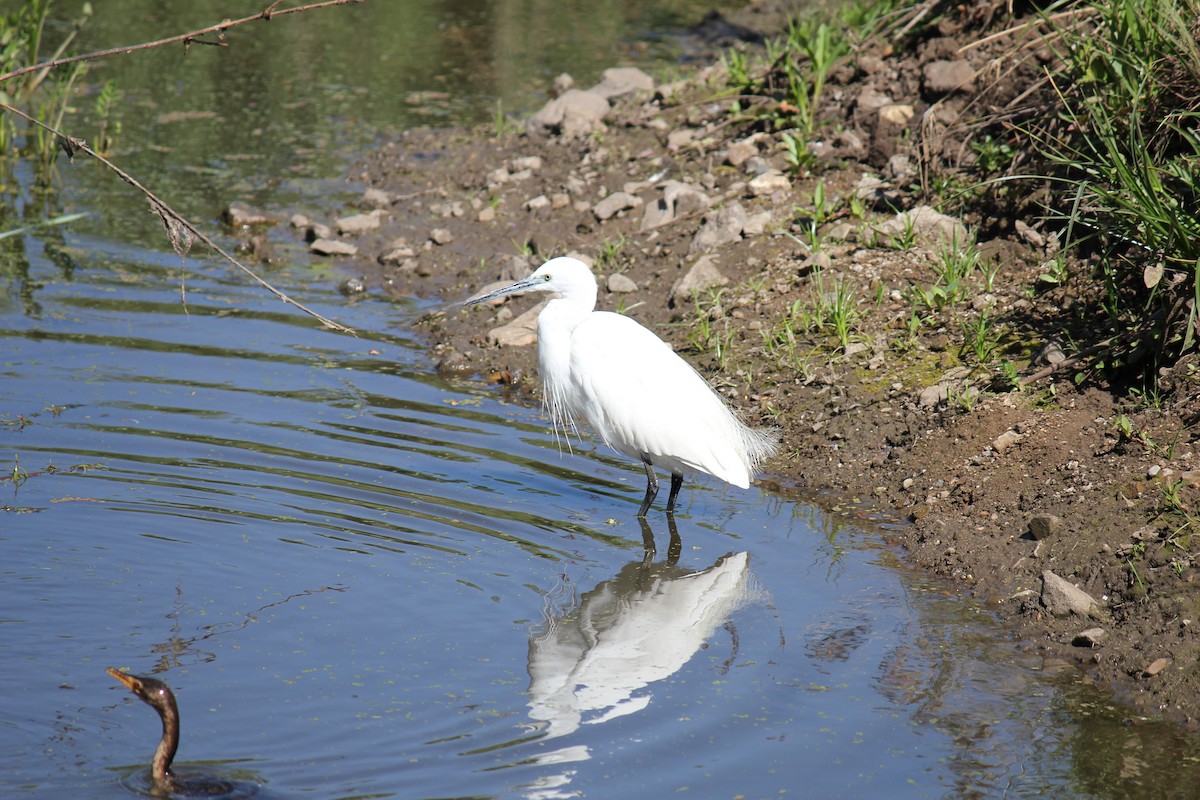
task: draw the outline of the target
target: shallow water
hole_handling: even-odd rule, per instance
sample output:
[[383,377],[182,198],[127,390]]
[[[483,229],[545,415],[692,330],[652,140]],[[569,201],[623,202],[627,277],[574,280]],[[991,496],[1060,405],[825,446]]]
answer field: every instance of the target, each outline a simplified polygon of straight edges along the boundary
[[[451,386],[436,376],[412,327],[423,305],[338,295],[335,271],[303,259],[271,271],[270,279],[297,299],[361,332],[357,339],[325,330],[213,260],[189,259],[186,304],[180,298],[179,260],[147,221],[107,206],[103,181],[66,171],[66,200],[96,213],[79,224],[20,236],[21,269],[9,268],[0,307],[0,748],[0,797],[128,798],[148,789],[145,771],[159,732],[154,714],[103,673],[109,665],[160,677],[175,687],[183,713],[183,767],[232,779],[266,797],[886,797],[1152,798],[1190,796],[1197,777],[1198,742],[1166,725],[1124,723],[1122,712],[1067,671],[1018,650],[982,608],[900,565],[877,525],[796,497],[691,481],[682,493],[676,544],[660,503],[648,521],[658,552],[647,562],[635,513],[644,486],[641,469],[586,441],[562,450],[536,410],[507,405],[488,388]],[[278,210],[339,173],[309,161],[299,179],[261,187],[256,203]],[[178,152],[166,180],[188,203],[205,204],[177,181],[199,157]],[[234,174],[214,171],[219,188],[250,178],[265,160],[239,160]]]

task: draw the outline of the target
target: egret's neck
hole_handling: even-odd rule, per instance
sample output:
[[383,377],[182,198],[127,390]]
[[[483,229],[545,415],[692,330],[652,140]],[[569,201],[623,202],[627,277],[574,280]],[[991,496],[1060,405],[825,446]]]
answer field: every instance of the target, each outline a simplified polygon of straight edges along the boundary
[[595,305],[596,289],[594,285],[581,297],[574,293],[570,296],[552,299],[538,316],[538,362],[544,390],[544,400],[551,415],[556,421],[573,413],[572,391],[570,385],[571,340],[574,331],[592,312]]

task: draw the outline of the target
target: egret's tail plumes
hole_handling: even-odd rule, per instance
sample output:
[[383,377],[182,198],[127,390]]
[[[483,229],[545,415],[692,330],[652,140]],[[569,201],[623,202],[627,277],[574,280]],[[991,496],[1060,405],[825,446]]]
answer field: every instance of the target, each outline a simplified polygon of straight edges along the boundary
[[774,429],[763,429],[753,428],[737,419],[738,433],[742,447],[746,455],[746,465],[751,477],[757,472],[762,463],[774,456],[780,444],[778,431]]

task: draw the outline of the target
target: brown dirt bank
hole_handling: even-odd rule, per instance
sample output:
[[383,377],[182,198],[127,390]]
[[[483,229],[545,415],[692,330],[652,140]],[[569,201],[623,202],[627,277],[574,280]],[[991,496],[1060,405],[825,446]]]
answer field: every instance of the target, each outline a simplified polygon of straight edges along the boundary
[[[930,288],[947,251],[942,228],[896,214],[922,205],[918,176],[930,146],[961,155],[972,126],[963,121],[1023,91],[1022,68],[978,91],[934,89],[926,67],[935,61],[962,61],[980,71],[1004,54],[1000,42],[964,52],[950,31],[902,54],[876,47],[830,77],[830,126],[813,148],[818,160],[806,176],[789,169],[780,137],[728,122],[730,101],[714,99],[722,77],[719,66],[703,70],[683,84],[615,98],[602,126],[583,131],[466,129],[409,132],[370,157],[361,170],[383,226],[355,238],[363,257],[351,268],[392,296],[460,300],[496,280],[521,278],[547,257],[575,251],[594,260],[602,284],[600,308],[626,312],[670,341],[751,420],[780,425],[785,443],[766,476],[912,522],[893,535],[915,563],[952,579],[1010,624],[1028,647],[1071,662],[1142,713],[1197,724],[1200,582],[1189,544],[1200,467],[1194,425],[1200,414],[1194,361],[1162,372],[1155,402],[1135,402],[1091,373],[1082,382],[1048,366],[1087,348],[1093,288],[1038,281],[1057,246],[1054,234],[1025,213],[1025,197],[1017,192],[958,207],[954,218],[979,229],[979,263],[960,298],[913,319],[916,293]],[[441,369],[463,380],[486,379],[534,404],[539,396],[531,334],[511,324],[536,301],[524,298],[499,307],[431,313],[423,325]],[[1044,589],[1045,573],[1056,574],[1088,594],[1072,612]],[[675,285],[700,263],[711,281],[692,293]],[[995,351],[1028,381],[1019,388],[999,379]],[[528,342],[501,347],[488,340],[493,328]],[[813,197],[822,180],[828,214]]]

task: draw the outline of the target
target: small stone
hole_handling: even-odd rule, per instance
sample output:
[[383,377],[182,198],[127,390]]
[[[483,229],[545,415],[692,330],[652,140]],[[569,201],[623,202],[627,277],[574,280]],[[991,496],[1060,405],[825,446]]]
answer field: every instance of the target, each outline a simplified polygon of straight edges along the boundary
[[235,230],[273,225],[277,223],[275,219],[264,212],[253,209],[239,203],[231,203],[222,213],[222,219],[228,227]]
[[1042,572],[1043,582],[1041,601],[1044,607],[1054,616],[1066,616],[1073,613],[1082,616],[1092,616],[1099,613],[1099,605],[1090,595],[1051,571]]
[[452,234],[449,230],[442,228],[435,228],[430,233],[429,240],[438,245],[445,245],[453,242],[454,238]]
[[689,144],[695,139],[695,131],[691,129],[678,129],[670,132],[667,139],[667,149],[672,152],[677,151]]
[[961,221],[955,218],[941,213],[929,206],[924,205],[897,214],[892,218],[874,228],[875,232],[886,240],[891,238],[905,236],[911,233],[919,240],[936,242],[955,243],[960,246],[967,242],[967,230]]
[[880,121],[889,124],[899,126],[905,125],[915,115],[915,110],[912,105],[902,104],[887,104],[879,108],[878,113]]
[[608,276],[606,283],[607,290],[611,293],[630,293],[638,290],[637,284],[627,276],[621,273],[613,273]]
[[926,91],[935,95],[942,95],[958,90],[969,90],[973,85],[975,71],[968,61],[962,60],[949,61],[944,59],[927,63],[923,69],[924,85]]
[[707,215],[704,223],[693,239],[689,249],[689,255],[695,255],[707,252],[718,247],[741,239],[747,217],[744,207],[735,201],[730,203]]
[[558,97],[550,101],[529,119],[527,126],[530,133],[547,132],[556,133],[568,139],[575,138],[605,128],[603,121],[611,110],[608,100],[603,96],[594,92],[575,89],[569,89]]
[[748,159],[758,154],[757,136],[752,136],[730,144],[726,150],[725,162],[733,166],[740,166],[745,163]]
[[589,91],[611,100],[639,92],[652,93],[655,86],[653,78],[638,68],[632,67],[607,68],[603,73],[602,81]]
[[367,289],[366,281],[364,277],[358,276],[345,278],[339,285],[338,289],[340,293],[346,296],[352,296],[364,293]]
[[1103,628],[1097,627],[1093,627],[1080,632],[1073,637],[1072,644],[1077,647],[1099,647],[1108,633]]
[[318,255],[333,256],[352,256],[357,254],[358,248],[354,244],[340,240],[320,238],[310,242],[310,251]]
[[1021,220],[1015,221],[1015,230],[1018,236],[1028,244],[1037,248],[1042,248],[1045,244],[1045,237],[1039,232]]
[[573,77],[567,73],[562,73],[554,79],[551,89],[551,97],[558,97],[575,87],[575,82]]
[[487,206],[480,209],[477,216],[478,222],[493,222],[496,218],[496,212],[494,207],[490,206]]
[[768,196],[778,191],[787,192],[791,187],[790,179],[778,169],[771,169],[750,180],[749,187],[754,196]]
[[1002,454],[1024,438],[1023,435],[1013,430],[1008,430],[998,436],[992,443],[992,448],[997,454]]
[[537,339],[537,317],[546,305],[548,299],[537,304],[527,311],[506,324],[491,330],[487,336],[489,342],[500,347],[522,347],[534,344]]
[[678,279],[672,287],[670,301],[672,305],[688,300],[697,293],[715,286],[725,285],[729,281],[717,268],[715,258],[710,255],[704,255],[697,260],[687,274]]
[[597,203],[592,208],[592,212],[598,221],[606,221],[622,211],[642,205],[643,201],[639,197],[623,192],[613,192]]
[[358,214],[342,218],[336,221],[335,225],[338,232],[344,235],[355,235],[378,229],[381,225],[381,216],[383,212],[378,209],[366,214]]
[[524,205],[525,208],[530,211],[537,211],[543,209],[549,208],[551,204],[549,199],[544,195],[539,195],[527,201]]
[[512,164],[513,170],[518,172],[527,170],[531,172],[539,171],[543,165],[543,159],[539,156],[528,156],[515,159]]
[[1030,518],[1028,525],[1028,531],[1031,537],[1038,541],[1047,539],[1057,534],[1062,529],[1062,521],[1060,517],[1052,514],[1039,514]]
[[392,202],[391,196],[385,191],[375,188],[370,188],[364,191],[362,201],[362,205],[373,208],[382,209],[389,207]]
[[569,194],[562,192],[551,194],[550,200],[552,209],[560,209],[568,207],[571,203],[571,199]]
[[1163,671],[1170,663],[1170,659],[1164,657],[1160,657],[1148,665],[1142,672],[1143,677],[1152,677]]
[[748,216],[743,227],[743,235],[747,237],[761,235],[765,232],[772,222],[773,217],[772,212],[768,209],[752,215]]
[[1036,360],[1040,363],[1048,365],[1057,365],[1068,358],[1057,341],[1050,341],[1042,348]]
[[299,229],[307,228],[311,223],[307,216],[299,213],[291,215],[289,223],[292,228]]

